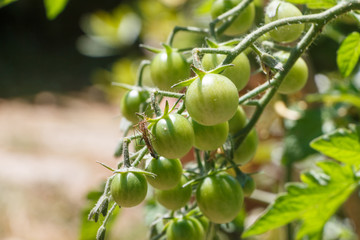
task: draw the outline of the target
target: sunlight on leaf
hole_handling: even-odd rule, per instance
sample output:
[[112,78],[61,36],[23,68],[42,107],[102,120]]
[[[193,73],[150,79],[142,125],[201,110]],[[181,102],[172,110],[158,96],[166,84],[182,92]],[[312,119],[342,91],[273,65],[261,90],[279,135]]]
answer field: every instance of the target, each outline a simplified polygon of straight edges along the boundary
[[55,19],[64,9],[68,2],[68,0],[44,0],[44,4],[46,9],[46,14],[48,19],[51,20]]
[[16,0],[0,0],[0,8],[5,6],[13,2],[18,1]]
[[297,4],[306,4],[308,8],[315,9],[326,9],[335,6],[337,2],[336,0],[287,0],[285,1]]
[[337,64],[342,75],[345,77],[349,76],[353,71],[359,59],[360,55],[360,33],[356,32],[354,32],[349,35],[346,38],[342,43],[337,53]]

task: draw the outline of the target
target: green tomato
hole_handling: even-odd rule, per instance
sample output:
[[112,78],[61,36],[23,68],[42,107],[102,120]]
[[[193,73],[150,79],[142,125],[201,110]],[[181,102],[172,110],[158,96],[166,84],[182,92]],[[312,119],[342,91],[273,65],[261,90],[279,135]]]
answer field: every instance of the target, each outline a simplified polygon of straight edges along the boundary
[[251,176],[248,175],[246,179],[244,184],[243,189],[244,196],[248,197],[249,196],[253,193],[256,187],[256,184],[254,180]]
[[163,118],[158,121],[151,129],[152,137],[152,143],[155,150],[158,154],[164,157],[169,158],[180,158],[190,151],[193,145],[194,141],[194,133],[191,125],[189,121],[184,117],[178,114],[169,114]]
[[[305,85],[307,81],[308,77],[308,68],[306,62],[301,58],[299,58],[292,67],[283,80],[281,84],[278,89],[278,92],[284,94],[289,94],[294,93],[302,89]],[[274,56],[279,58],[281,62],[285,62],[288,58],[289,54],[285,52],[278,52],[274,54]]]
[[147,192],[147,183],[146,179],[143,174],[130,172],[120,173],[116,174],[111,183],[111,194],[115,202],[121,207],[133,207],[141,203],[145,199]]
[[160,204],[166,208],[171,210],[175,210],[179,209],[184,206],[188,203],[191,197],[192,189],[191,190],[191,185],[185,186],[187,187],[182,187],[187,181],[186,177],[182,176],[180,181],[174,188],[167,190],[157,190],[155,194],[157,200]]
[[[249,61],[247,57],[243,52],[234,59],[232,63],[234,66],[226,68],[221,74],[229,78],[235,85],[239,91],[245,87],[249,81],[250,75],[251,70]],[[203,68],[207,71],[211,70],[215,68],[220,64],[221,64],[226,57],[226,55],[220,54],[205,54],[202,60],[202,64]],[[226,49],[231,49],[228,47],[220,47]]]
[[[241,34],[249,30],[253,23],[255,18],[255,6],[252,2],[235,20],[225,32],[227,34],[232,35],[236,35]],[[212,5],[211,10],[211,15],[213,19],[214,19],[220,15],[231,9],[240,3],[243,0],[215,0]]]
[[167,228],[166,232],[167,240],[204,240],[205,236],[204,230],[201,224],[196,218],[192,217],[184,217],[180,218],[177,218],[172,220]]
[[[298,16],[302,16],[301,11],[297,7],[290,3],[282,1],[276,1],[273,1],[267,6],[265,14],[265,22],[266,24],[277,20],[285,18]],[[300,37],[304,30],[304,24],[290,24],[292,25],[287,25],[279,27],[269,32],[270,36],[277,42],[290,42],[294,41]]]
[[247,117],[246,114],[241,106],[239,106],[236,112],[232,118],[228,121],[229,127],[229,133],[234,135],[235,134],[245,127],[247,121]]
[[148,183],[154,187],[158,189],[165,190],[173,188],[178,184],[181,178],[183,170],[182,165],[179,159],[168,159],[160,156],[158,159],[154,158],[148,163],[146,167],[146,171],[156,174],[156,177],[146,176]]
[[189,86],[186,93],[186,97],[185,106],[190,116],[197,122],[203,125],[208,126],[215,125],[227,121],[232,118],[236,111],[238,106],[238,92],[236,87],[231,80],[226,77],[219,74],[205,74],[202,79],[198,78],[193,82]]
[[205,126],[198,123],[192,119],[190,121],[193,127],[195,137],[194,146],[199,149],[202,150],[214,150],[222,146],[225,142],[227,138],[229,130],[228,122],[225,122],[210,126]]
[[243,165],[250,161],[255,155],[257,149],[258,143],[258,137],[255,129],[252,129],[241,144],[234,152],[233,161],[238,164],[242,164]]
[[141,113],[141,106],[143,103],[143,110],[146,110],[147,107],[145,102],[148,97],[148,93],[146,92],[141,92],[136,90],[133,90],[126,92],[123,96],[121,100],[121,112],[124,117],[130,121],[134,123],[138,123],[139,119],[136,114],[137,113]]
[[222,172],[213,175],[207,176],[199,185],[196,192],[196,197],[198,205],[202,213],[211,221],[215,223],[227,223],[231,221],[236,218],[242,207],[244,198],[241,186],[237,180],[226,172]]
[[179,90],[171,88],[171,86],[183,80],[186,80],[190,75],[190,69],[189,65],[186,60],[182,54],[174,50],[168,50],[157,54],[152,61],[150,65],[151,78],[154,83],[159,89],[169,91],[174,91]]

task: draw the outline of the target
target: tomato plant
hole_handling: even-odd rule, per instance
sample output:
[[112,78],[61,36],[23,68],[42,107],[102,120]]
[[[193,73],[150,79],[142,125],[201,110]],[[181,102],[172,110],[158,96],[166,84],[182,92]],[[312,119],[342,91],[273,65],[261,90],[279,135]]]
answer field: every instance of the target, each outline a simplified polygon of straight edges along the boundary
[[163,190],[167,190],[175,187],[179,182],[181,178],[182,174],[182,165],[179,159],[168,159],[160,156],[159,158],[154,158],[150,160],[146,167],[146,171],[151,172],[157,176],[154,178],[150,176],[146,177],[149,184],[155,188]]
[[145,92],[140,92],[136,90],[131,90],[124,94],[123,98],[122,96],[120,107],[122,115],[131,122],[136,123],[140,120],[136,114],[136,113],[140,113],[143,111],[147,110],[146,107],[147,109],[146,99],[148,98],[148,94]]
[[129,172],[120,173],[116,174],[111,183],[111,194],[113,198],[118,205],[122,207],[133,207],[141,203],[145,199],[147,192],[147,183],[146,179],[142,174],[138,173]]
[[175,90],[170,87],[179,82],[188,78],[190,73],[189,65],[183,55],[175,50],[169,47],[165,47],[167,49],[159,53],[155,56],[150,65],[151,78],[153,82],[159,89],[164,90]]
[[199,207],[202,213],[214,223],[225,223],[229,222],[235,218],[241,209],[243,202],[243,194],[242,189],[240,185],[237,180],[227,173],[222,172],[217,174],[211,175],[202,180],[197,188],[196,193],[196,199]]
[[166,231],[166,235],[168,240],[181,240],[185,239],[192,240],[199,240],[204,239],[205,234],[203,228],[201,224],[196,218],[190,217],[182,217],[184,218],[173,219],[170,223]]
[[199,149],[204,150],[214,150],[218,148],[223,144],[224,144],[227,138],[229,130],[228,123],[226,122],[210,126],[206,126],[202,125],[191,119],[191,123],[194,131],[194,146]]
[[[300,10],[297,7],[290,3],[276,0],[271,2],[267,7],[265,14],[265,23],[267,23],[281,19],[290,17],[301,16],[302,14]],[[294,25],[283,26],[276,29],[270,32],[270,36],[276,41],[281,42],[291,42],[299,38],[303,32],[304,28],[304,24],[292,24]]]
[[[240,53],[232,62],[233,66],[226,69],[221,74],[227,77],[234,83],[237,88],[237,90],[240,90],[244,88],[248,82],[248,81],[250,77],[250,65],[249,61],[247,57],[244,53]],[[208,71],[217,67],[226,57],[226,55],[216,54],[217,55],[211,54],[205,54],[202,59],[202,65],[205,70]],[[229,49],[229,47],[221,47],[224,49]]]
[[244,140],[239,147],[234,150],[234,162],[238,164],[243,164],[241,165],[248,163],[254,156],[256,152],[258,144],[258,137],[255,129],[254,129],[248,134],[250,135],[246,136]]
[[189,121],[184,117],[178,114],[170,114],[159,120],[152,128],[151,131],[153,139],[152,142],[154,149],[162,156],[169,158],[179,158],[185,155],[192,148],[194,140],[194,134],[193,129]]
[[[250,29],[254,21],[255,17],[255,6],[252,2],[234,21],[231,26],[227,29],[225,33],[228,34],[233,35],[237,35],[245,32]],[[212,3],[211,10],[211,15],[213,19],[226,12],[234,7],[239,4],[242,0],[216,0]]]
[[200,77],[193,81],[187,90],[186,95],[186,100],[185,102],[186,108],[190,116],[197,122],[203,125],[208,126],[215,125],[227,121],[235,114],[238,104],[238,93],[235,85],[227,77],[217,74],[206,74],[202,77]]
[[171,189],[165,190],[157,190],[155,194],[156,196],[157,201],[163,206],[168,209],[173,210],[177,210],[186,205],[189,201],[191,197],[192,192],[191,185],[188,185],[184,187],[182,186],[187,183],[187,181],[186,177],[182,176],[180,181],[176,186]]

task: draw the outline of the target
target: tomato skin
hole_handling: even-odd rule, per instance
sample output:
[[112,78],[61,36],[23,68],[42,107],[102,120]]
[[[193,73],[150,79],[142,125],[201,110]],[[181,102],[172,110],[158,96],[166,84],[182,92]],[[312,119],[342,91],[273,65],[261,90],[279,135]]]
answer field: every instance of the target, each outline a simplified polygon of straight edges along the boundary
[[196,218],[192,217],[182,217],[184,218],[173,219],[170,223],[168,227],[166,232],[167,240],[204,240],[205,235],[204,230],[201,224]]
[[165,51],[157,54],[152,61],[150,65],[151,78],[153,82],[159,89],[169,91],[174,91],[179,90],[171,88],[171,86],[190,77],[190,69],[189,65],[186,60],[181,53],[174,50],[169,52]]
[[179,209],[184,206],[188,203],[191,197],[192,189],[191,190],[191,185],[189,185],[184,188],[182,187],[187,181],[186,177],[182,176],[180,181],[174,188],[167,190],[157,190],[155,194],[157,200],[160,204],[166,208],[171,210],[175,210]]
[[247,117],[246,114],[241,106],[239,106],[236,112],[233,117],[229,120],[228,119],[229,129],[229,133],[234,135],[235,134],[245,127],[247,121]]
[[146,100],[148,96],[149,95],[145,92],[141,92],[136,90],[132,90],[127,92],[122,96],[120,107],[121,105],[121,112],[124,117],[130,121],[134,123],[138,123],[139,119],[136,114],[136,113],[140,113],[140,108],[142,103],[145,103]]
[[248,176],[246,179],[246,180],[243,187],[244,196],[248,197],[251,196],[251,195],[254,191],[256,187],[256,184],[254,180],[251,176]]
[[193,127],[195,137],[194,144],[195,147],[201,150],[214,150],[222,146],[225,142],[227,138],[229,130],[228,122],[225,122],[218,124],[210,126],[205,126],[198,123],[192,119],[190,121]]
[[146,167],[146,171],[156,174],[156,177],[154,178],[150,176],[146,176],[147,182],[155,188],[163,190],[167,190],[175,187],[180,181],[183,172],[182,165],[179,159],[168,159],[160,156],[158,159],[154,158],[150,161]]
[[219,74],[209,74],[205,74],[202,79],[198,78],[193,82],[190,85],[187,90],[185,97],[186,98],[185,103],[186,108],[190,116],[197,122],[203,125],[208,126],[219,124],[229,120],[236,112],[238,105],[238,92],[235,85],[226,77]]
[[[266,7],[265,18],[265,22],[266,24],[277,20],[285,18],[298,16],[302,16],[301,11],[297,7],[290,3],[282,1],[273,1]],[[276,41],[285,43],[294,41],[300,37],[304,30],[304,24],[290,24],[292,25],[287,25],[279,27],[269,32],[270,36]],[[272,15],[275,8],[276,13],[273,17]]]
[[[253,23],[255,18],[255,6],[252,2],[236,19],[230,26],[230,27],[226,29],[225,33],[231,35],[236,35],[241,34],[249,30]],[[211,15],[213,19],[224,13],[239,4],[242,0],[215,0],[212,5],[211,10]]]
[[191,125],[189,121],[184,117],[178,114],[172,113],[164,118],[159,120],[151,129],[152,135],[152,144],[156,152],[160,155],[167,158],[180,158],[190,151],[193,145],[194,141],[194,133]]
[[128,208],[133,207],[141,203],[145,199],[147,192],[147,183],[146,179],[143,174],[130,172],[126,172],[122,173],[117,173],[113,179],[111,183],[111,194],[114,200],[119,206]]
[[241,186],[234,177],[225,172],[222,172],[206,177],[199,185],[196,192],[196,197],[198,205],[202,213],[211,221],[215,223],[226,223],[232,221],[238,214],[242,207],[244,198],[243,193]]
[[[234,59],[232,63],[234,66],[226,68],[221,74],[229,78],[236,86],[238,91],[242,90],[246,86],[248,82],[250,77],[251,69],[249,61],[247,57],[243,52]],[[220,54],[205,54],[202,59],[202,65],[204,70],[208,71],[215,68],[220,64],[221,64],[226,57],[226,55]],[[221,49],[231,49],[228,47],[221,47]]]
[[[289,94],[294,93],[302,89],[305,85],[307,81],[308,77],[308,68],[306,63],[302,58],[298,58],[297,60],[285,77],[282,82],[278,89],[278,92],[284,94]],[[273,55],[280,59],[280,61],[285,62],[289,56],[289,54],[284,52],[278,52]]]
[[250,161],[255,155],[257,149],[258,143],[258,137],[255,129],[252,129],[238,148],[234,150],[234,154],[233,161],[238,164],[242,164],[243,165]]

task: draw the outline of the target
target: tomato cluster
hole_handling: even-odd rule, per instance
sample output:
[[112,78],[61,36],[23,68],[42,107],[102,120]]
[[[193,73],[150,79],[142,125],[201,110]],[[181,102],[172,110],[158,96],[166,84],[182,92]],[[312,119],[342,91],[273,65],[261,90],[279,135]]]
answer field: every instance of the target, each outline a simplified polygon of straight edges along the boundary
[[[210,49],[204,54],[193,56],[194,65],[191,72],[190,62],[182,51],[163,44],[164,48],[157,52],[149,65],[152,80],[156,88],[150,89],[139,85],[125,94],[121,101],[121,111],[123,116],[139,128],[139,134],[126,138],[145,145],[132,154],[124,150],[123,168],[112,177],[110,191],[113,200],[121,207],[132,207],[141,203],[147,195],[149,184],[153,190],[154,199],[161,205],[172,212],[165,222],[163,230],[169,240],[185,239],[194,240],[203,240],[209,223],[221,224],[233,221],[242,209],[244,198],[250,196],[256,187],[254,179],[249,175],[241,172],[238,167],[247,163],[255,156],[259,142],[258,135],[253,124],[248,119],[243,107],[239,105],[239,97],[249,81],[252,69],[249,59],[249,49],[238,54],[232,43],[227,42],[219,43],[206,41]],[[301,90],[306,83],[308,76],[307,64],[300,57],[279,83],[268,85],[283,94],[290,94]],[[223,21],[232,21],[225,34],[238,35],[247,31],[252,27],[255,14],[254,4],[250,3],[236,18],[229,17]],[[265,13],[265,22],[271,22],[291,16],[298,16],[302,13],[292,4],[276,0],[269,4]],[[304,28],[303,23],[275,28],[269,32],[270,37],[281,44],[294,41],[300,37]],[[216,18],[239,4],[242,0],[214,0],[211,10],[212,17]],[[290,55],[288,52],[280,52],[276,49],[266,50],[267,54],[271,54],[275,62],[285,64]],[[190,167],[182,164],[181,159],[192,150],[196,153]],[[164,102],[164,97],[175,98],[170,104],[174,107],[170,109],[167,98]],[[235,175],[230,175],[226,170],[236,168]],[[263,71],[270,76],[275,76],[274,72]],[[232,59],[229,65],[224,65],[229,57]],[[142,167],[137,166],[141,161],[146,162]],[[260,58],[259,50],[254,52]],[[265,64],[258,65],[264,69]]]

